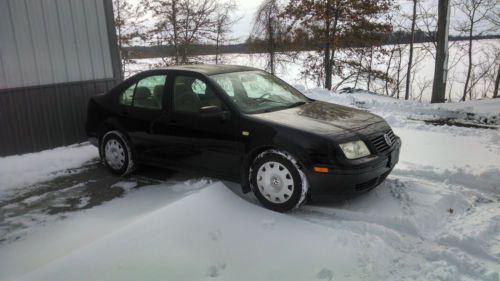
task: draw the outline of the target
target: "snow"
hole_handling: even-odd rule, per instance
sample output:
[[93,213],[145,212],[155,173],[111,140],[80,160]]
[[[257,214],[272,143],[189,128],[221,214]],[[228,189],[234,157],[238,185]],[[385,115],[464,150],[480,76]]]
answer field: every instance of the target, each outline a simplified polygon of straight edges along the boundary
[[70,169],[81,169],[86,162],[92,161],[98,159],[98,153],[94,146],[87,144],[76,145],[48,150],[36,153],[4,157],[0,157],[0,198],[6,194],[11,194],[18,188],[22,188],[37,183],[53,179],[64,174],[75,172]]

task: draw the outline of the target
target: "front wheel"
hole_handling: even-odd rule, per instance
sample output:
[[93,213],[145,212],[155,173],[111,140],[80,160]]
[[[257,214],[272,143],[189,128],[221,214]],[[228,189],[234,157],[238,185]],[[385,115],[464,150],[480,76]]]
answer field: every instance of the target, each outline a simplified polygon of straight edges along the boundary
[[308,182],[306,177],[295,158],[285,152],[274,150],[268,150],[258,155],[251,166],[249,176],[252,189],[255,195],[262,205],[269,209],[280,212],[285,212],[298,207],[304,203],[308,189]]
[[120,176],[124,176],[132,173],[135,169],[135,164],[131,145],[127,138],[119,131],[109,131],[102,137],[100,147],[101,157],[103,162],[111,172],[115,174]]

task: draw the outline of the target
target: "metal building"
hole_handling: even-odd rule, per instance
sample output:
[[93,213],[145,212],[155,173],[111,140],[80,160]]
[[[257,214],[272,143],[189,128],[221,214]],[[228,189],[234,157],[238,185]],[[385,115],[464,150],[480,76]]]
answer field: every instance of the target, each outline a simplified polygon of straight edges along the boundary
[[84,127],[87,103],[90,96],[107,91],[122,79],[121,67],[114,26],[112,0],[0,0],[0,156],[31,152],[80,142],[85,139]]

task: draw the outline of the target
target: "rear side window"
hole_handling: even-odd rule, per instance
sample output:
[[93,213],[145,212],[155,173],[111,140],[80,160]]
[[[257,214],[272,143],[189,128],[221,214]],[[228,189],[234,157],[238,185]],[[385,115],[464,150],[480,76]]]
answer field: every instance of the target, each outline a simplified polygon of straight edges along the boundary
[[167,76],[165,75],[156,75],[154,76],[150,76],[142,79],[124,91],[120,97],[120,104],[127,105],[141,108],[154,109],[161,109],[162,105],[163,95],[165,83]]

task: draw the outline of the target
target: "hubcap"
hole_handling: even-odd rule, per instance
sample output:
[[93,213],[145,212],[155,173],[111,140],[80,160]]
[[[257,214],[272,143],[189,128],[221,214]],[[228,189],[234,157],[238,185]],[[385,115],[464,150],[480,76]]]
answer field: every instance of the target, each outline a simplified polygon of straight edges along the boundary
[[115,170],[120,170],[123,166],[125,163],[125,151],[122,145],[117,141],[113,139],[111,139],[106,143],[105,148],[105,159],[109,166]]
[[289,200],[293,193],[294,188],[294,184],[292,176],[288,169],[283,165],[277,162],[271,161],[263,164],[259,169],[257,173],[257,185],[259,190],[264,197],[269,201],[275,203],[283,203]]

